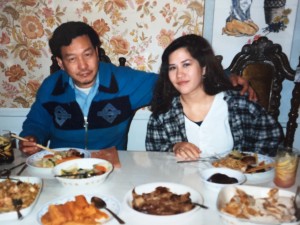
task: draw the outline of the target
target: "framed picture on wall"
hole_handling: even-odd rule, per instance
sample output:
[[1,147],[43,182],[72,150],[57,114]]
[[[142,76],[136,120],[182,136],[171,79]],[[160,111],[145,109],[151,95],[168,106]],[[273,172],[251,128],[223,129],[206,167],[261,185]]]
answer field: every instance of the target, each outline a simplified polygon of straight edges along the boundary
[[292,38],[295,26],[296,12],[298,1],[274,0],[215,0],[214,16],[213,25],[212,46],[214,46],[215,52],[223,56],[223,66],[228,67],[234,55],[241,50],[242,46],[248,43],[251,43],[260,36],[266,36],[275,43],[280,44],[287,55],[290,55],[291,50]]

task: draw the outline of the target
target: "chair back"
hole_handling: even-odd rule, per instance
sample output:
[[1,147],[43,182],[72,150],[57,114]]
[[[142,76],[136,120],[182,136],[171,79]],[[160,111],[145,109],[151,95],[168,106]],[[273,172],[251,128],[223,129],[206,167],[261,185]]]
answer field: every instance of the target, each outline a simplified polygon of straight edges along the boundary
[[[106,54],[104,49],[98,46],[97,45],[99,61],[105,62],[107,63],[111,63],[111,61],[109,57]],[[60,68],[55,57],[56,56],[51,56],[52,64],[50,67],[50,74],[51,74],[59,70]],[[119,66],[125,66],[126,62],[126,58],[122,57],[120,57],[119,60]]]
[[[282,52],[282,48],[280,44],[275,44],[265,36],[262,36],[251,44],[247,44],[242,47],[241,52],[237,53],[229,66],[226,70],[236,74],[240,75],[250,82],[250,84],[258,96],[258,103],[263,106],[274,119],[278,120],[282,87],[283,80],[287,80],[294,81],[295,75],[295,70],[292,69],[286,54]],[[286,132],[285,145],[292,146],[296,129],[293,122],[293,126],[288,126]],[[291,112],[297,105],[296,94],[293,94],[291,102]],[[289,116],[289,122],[295,119]]]

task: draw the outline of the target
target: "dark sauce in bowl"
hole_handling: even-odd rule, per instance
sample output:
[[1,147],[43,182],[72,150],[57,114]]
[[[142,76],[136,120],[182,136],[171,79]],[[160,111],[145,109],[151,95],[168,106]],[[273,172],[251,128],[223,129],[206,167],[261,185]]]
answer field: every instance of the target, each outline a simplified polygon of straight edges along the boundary
[[224,184],[231,184],[238,183],[238,180],[236,178],[230,177],[224,174],[219,173],[215,173],[217,174],[214,174],[210,177],[207,179],[207,181],[215,183]]

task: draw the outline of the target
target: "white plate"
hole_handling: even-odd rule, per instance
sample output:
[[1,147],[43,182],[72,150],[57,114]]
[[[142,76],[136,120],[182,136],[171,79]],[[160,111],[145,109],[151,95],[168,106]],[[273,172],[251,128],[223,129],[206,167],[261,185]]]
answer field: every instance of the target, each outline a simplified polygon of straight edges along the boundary
[[[224,225],[263,225],[261,224],[268,225],[279,225],[279,223],[267,223],[264,219],[264,223],[260,222],[255,222],[245,219],[238,218],[226,213],[221,212],[220,209],[226,205],[235,194],[236,192],[236,188],[238,188],[248,194],[252,196],[256,199],[257,198],[263,198],[268,197],[268,194],[271,188],[261,187],[243,185],[241,186],[230,186],[222,188],[220,192],[219,193],[217,203],[217,208]],[[279,188],[279,193],[278,191],[279,196],[286,197],[291,197],[295,195],[293,192],[288,191],[280,189]],[[281,223],[281,225],[299,225],[300,223],[300,222],[293,222],[289,223]]]
[[[143,213],[136,210],[132,208],[132,202],[133,198],[132,194],[132,190],[129,190],[125,195],[123,203],[125,210],[133,216],[131,217],[138,221],[145,221],[149,224],[175,224],[179,221],[183,221],[188,218],[192,217],[200,209],[201,208],[197,206],[193,209],[187,212],[179,214],[173,215],[152,215]],[[190,197],[192,201],[203,204],[203,197],[195,190],[187,186],[175,183],[163,182],[157,182],[153,183],[149,183],[141,185],[135,187],[135,192],[139,195],[143,193],[149,193],[153,191],[160,186],[169,188],[172,193],[179,194],[184,194],[188,192],[191,194]]]
[[[250,173],[252,174],[246,173],[245,174],[247,179],[246,184],[254,184],[265,183],[273,180],[274,176],[274,168],[271,168],[264,172]],[[258,163],[259,163],[263,161],[266,163],[264,164],[274,163],[274,159],[268,156],[263,155],[261,154],[257,154],[258,159]],[[255,154],[252,152],[242,152],[244,153],[252,155]]]
[[[20,210],[20,211],[24,218],[25,217],[31,212],[37,201],[39,197],[43,185],[42,180],[41,178],[33,177],[15,177],[13,176],[9,178],[13,178],[23,181],[21,182],[26,182],[34,184],[38,184],[40,187],[39,191],[35,199],[32,204],[28,207]],[[15,211],[11,211],[13,212],[1,213],[0,214],[0,221],[11,220],[18,220],[17,212]],[[0,179],[0,182],[4,181],[6,179]]]
[[[118,215],[120,211],[120,204],[118,200],[111,196],[104,196],[96,194],[83,194],[88,202],[90,203],[91,198],[94,196],[100,197],[102,199],[106,202],[108,208],[116,214]],[[54,204],[63,204],[67,202],[68,201],[74,201],[76,195],[67,195],[69,196],[64,196],[53,200],[48,202],[44,205],[42,207],[38,213],[37,216],[38,223],[42,225],[41,221],[41,217],[46,213],[47,213],[49,205]],[[104,209],[100,209],[102,210],[106,212],[106,213],[109,217],[107,220],[103,221],[101,221],[101,223],[105,223],[109,221],[113,218],[109,212]]]
[[[42,178],[54,178],[52,171],[53,168],[46,168],[38,167],[36,166],[36,162],[42,159],[45,155],[49,154],[49,152],[45,150],[44,150],[32,155],[27,158],[26,163],[28,166],[28,168],[27,169],[30,174],[34,176],[42,176]],[[81,153],[85,154],[84,155],[84,158],[89,158],[91,155],[89,151],[81,149],[75,148],[57,148],[52,150],[57,151],[66,151],[70,149],[75,149]]]

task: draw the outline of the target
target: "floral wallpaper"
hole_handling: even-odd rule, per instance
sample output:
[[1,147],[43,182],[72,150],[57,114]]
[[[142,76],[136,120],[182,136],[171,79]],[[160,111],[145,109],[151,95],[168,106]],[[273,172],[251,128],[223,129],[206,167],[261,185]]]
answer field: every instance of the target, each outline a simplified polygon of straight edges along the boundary
[[175,38],[188,33],[202,34],[204,18],[204,0],[166,0],[162,1],[146,0],[20,0],[0,0],[0,87],[0,108],[29,108],[35,100],[36,93],[43,79],[50,74],[51,55],[48,45],[48,40],[55,28],[62,23],[69,21],[83,21],[92,26],[98,33],[103,47],[113,63],[118,64],[118,58],[122,56],[126,58],[128,66],[142,70],[158,72],[161,54],[166,46]]

